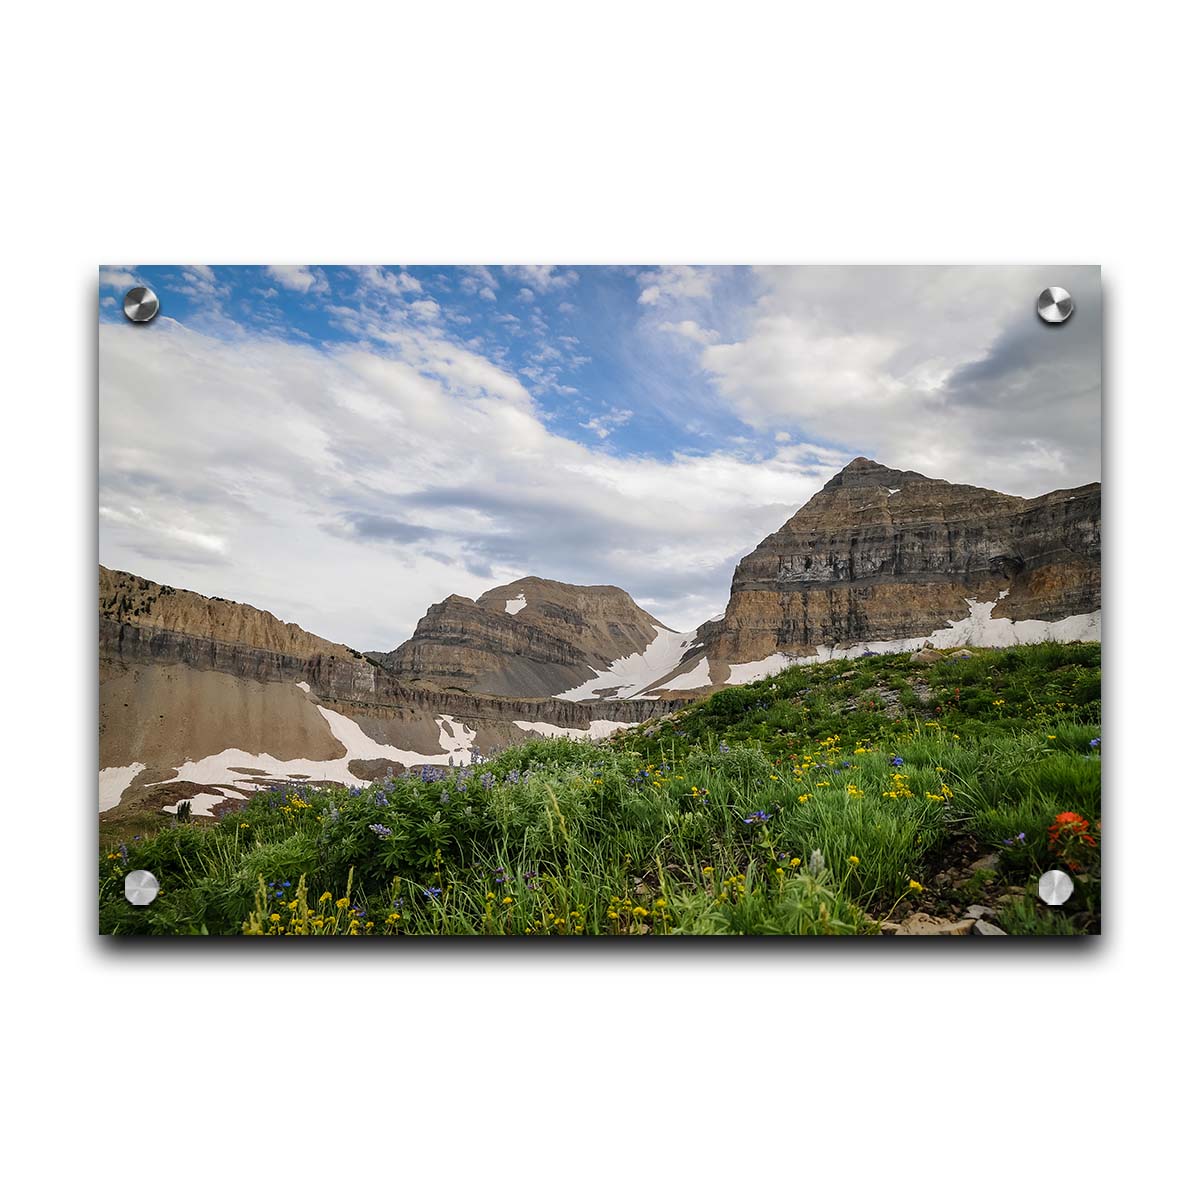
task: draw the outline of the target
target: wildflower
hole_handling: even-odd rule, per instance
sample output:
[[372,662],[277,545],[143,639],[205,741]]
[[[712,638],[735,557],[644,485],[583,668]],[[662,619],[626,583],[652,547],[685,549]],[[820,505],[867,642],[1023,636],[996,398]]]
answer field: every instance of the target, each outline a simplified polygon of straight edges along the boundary
[[850,855],[848,858],[848,863],[853,866],[859,865],[860,861],[859,857],[855,855]]
[[281,920],[281,915],[277,913],[273,913],[270,917],[271,923],[279,923]]
[[1057,740],[1057,735],[1045,735],[1047,736],[1047,740]]
[[893,767],[899,767],[905,764],[903,758],[898,755],[893,755],[890,761],[890,765]]
[[393,832],[391,828],[379,823],[368,826],[369,831],[373,832],[381,839],[392,836]]
[[825,862],[822,852],[818,849],[811,851],[808,870],[811,874],[816,875],[821,873],[825,867]]
[[450,798],[449,790],[443,789],[440,793],[439,798],[439,802],[443,804],[447,804]]
[[723,741],[721,741],[718,746],[718,751],[722,754],[726,754],[730,753],[730,747]]
[[743,819],[743,823],[750,825],[764,823],[770,819],[770,815],[760,809]]
[[331,893],[329,891],[325,891],[319,898],[319,903],[323,903],[332,899]]
[[441,895],[442,889],[438,887],[422,888],[423,893],[427,899],[434,900]]
[[1099,748],[1101,745],[1101,737],[1097,737],[1089,740],[1089,746],[1092,748]]
[[996,699],[992,701],[993,706],[1000,707],[1005,705],[1005,700],[1001,698],[1002,699]]
[[919,893],[924,890],[923,886],[918,881],[910,879],[908,884],[909,890]]
[[804,793],[797,796],[797,803],[805,803],[811,799],[811,793]]
[[790,859],[788,866],[795,868],[801,865],[802,861],[799,857],[794,857]]
[[343,910],[349,906],[349,900],[345,896],[336,900],[336,907]]
[[492,773],[488,772],[481,776],[479,782],[484,789],[490,791],[494,786],[496,782],[495,776]]
[[516,784],[520,782],[520,771],[517,769],[513,769],[508,772],[505,777],[505,782],[509,784]]
[[511,896],[507,896],[503,898],[502,903],[507,906],[514,904],[514,898]]

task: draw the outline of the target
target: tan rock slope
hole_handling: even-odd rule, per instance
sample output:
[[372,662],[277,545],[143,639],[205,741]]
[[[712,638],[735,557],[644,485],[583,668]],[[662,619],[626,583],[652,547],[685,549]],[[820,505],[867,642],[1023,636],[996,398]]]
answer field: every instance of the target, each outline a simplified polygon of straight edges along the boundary
[[385,667],[406,678],[496,695],[533,697],[554,696],[594,678],[616,660],[642,654],[664,627],[636,604],[626,592],[614,586],[579,586],[528,576],[483,594],[476,602],[456,594],[431,607],[417,625],[412,637],[381,659]]
[[826,647],[924,637],[965,619],[970,611],[968,602],[995,603],[988,611],[992,620],[1053,622],[1100,609],[1100,486],[1097,482],[1028,499],[894,469],[859,457],[837,474],[777,532],[769,536],[737,566],[725,615],[698,630],[703,651],[715,665],[745,663],[781,653],[807,657]]
[[516,699],[406,681],[352,649],[321,638],[250,606],[166,586],[101,566],[99,581],[99,710],[101,816],[192,802],[197,815],[212,814],[268,780],[321,780],[355,784],[425,764],[448,767],[537,735],[597,737],[671,710],[672,702],[647,699],[578,703],[557,699]]

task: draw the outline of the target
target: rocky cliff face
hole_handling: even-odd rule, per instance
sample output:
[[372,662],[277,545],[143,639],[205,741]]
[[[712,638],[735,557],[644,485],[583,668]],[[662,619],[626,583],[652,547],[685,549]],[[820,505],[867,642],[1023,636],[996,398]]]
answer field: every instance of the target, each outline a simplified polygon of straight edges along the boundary
[[668,631],[617,587],[580,587],[529,577],[493,590],[474,601],[455,595],[431,608],[408,641],[377,659],[320,638],[260,610],[100,568],[100,751],[102,811],[193,800],[197,812],[212,811],[268,779],[320,779],[352,783],[421,764],[451,766],[540,733],[594,738],[669,711],[723,684],[747,682],[799,660],[919,646],[926,638],[941,646],[1098,637],[1100,600],[1100,486],[1092,484],[1026,499],[897,470],[860,458],[849,464],[783,526],[742,560],[735,572],[726,613],[692,634]]
[[806,656],[836,645],[904,640],[928,635],[965,619],[972,610],[967,602],[991,603],[991,620],[1054,622],[1100,609],[1100,485],[1092,484],[1027,499],[898,470],[859,457],[836,475],[791,519],[742,560],[735,572],[725,616],[702,627],[698,635],[711,662],[744,663],[781,653]]
[[454,595],[431,607],[418,624],[412,637],[380,660],[386,668],[406,678],[502,696],[553,697],[593,678],[617,660],[644,653],[663,627],[618,587],[571,585],[529,576],[483,594],[477,601]]
[[197,813],[212,812],[266,781],[304,779],[358,783],[423,764],[449,767],[537,735],[596,737],[669,711],[676,703],[654,699],[573,702],[559,699],[524,700],[409,682],[350,648],[325,640],[252,607],[172,588],[101,566],[99,603],[101,811],[126,811],[189,800]]

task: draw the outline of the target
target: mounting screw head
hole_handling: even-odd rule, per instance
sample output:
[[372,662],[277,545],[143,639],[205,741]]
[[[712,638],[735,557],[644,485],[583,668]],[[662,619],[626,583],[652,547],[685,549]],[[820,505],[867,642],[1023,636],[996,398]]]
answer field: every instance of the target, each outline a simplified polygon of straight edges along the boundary
[[129,290],[124,299],[124,313],[131,322],[140,323],[150,322],[159,312],[159,302],[155,293],[148,287],[139,286]]
[[1038,297],[1037,305],[1038,313],[1042,320],[1051,324],[1063,323],[1071,316],[1074,310],[1073,298],[1066,289],[1054,285],[1043,290]]
[[145,906],[150,904],[156,897],[160,889],[159,881],[151,872],[144,870],[135,870],[128,873],[124,880],[124,887],[126,898],[131,904],[138,906]]
[[1060,906],[1066,902],[1072,894],[1074,889],[1074,882],[1068,874],[1060,870],[1050,870],[1041,875],[1038,882],[1038,890],[1040,898],[1048,905],[1055,906]]

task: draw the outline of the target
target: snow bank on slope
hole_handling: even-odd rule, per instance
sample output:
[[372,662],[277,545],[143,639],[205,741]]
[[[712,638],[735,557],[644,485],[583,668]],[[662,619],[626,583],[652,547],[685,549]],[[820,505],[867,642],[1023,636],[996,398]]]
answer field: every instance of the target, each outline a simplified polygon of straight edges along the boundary
[[1009,618],[995,618],[990,615],[996,605],[1008,592],[1003,592],[996,601],[982,602],[970,598],[966,601],[969,611],[967,616],[927,635],[906,639],[864,642],[845,647],[822,647],[812,656],[795,656],[779,653],[758,661],[731,665],[727,683],[731,685],[753,682],[779,672],[789,666],[858,657],[868,650],[878,654],[917,650],[927,643],[940,649],[970,646],[997,648],[1045,642],[1099,641],[1101,634],[1101,611],[1072,615],[1057,621],[1031,619],[1015,621]]
[[707,656],[700,659],[698,663],[685,673],[660,684],[654,690],[659,692],[670,690],[687,690],[710,686],[711,682],[710,670]]
[[[213,806],[228,796],[221,794],[223,785],[251,786],[256,781],[238,773],[236,768],[254,768],[275,779],[296,776],[315,782],[332,782],[350,786],[362,786],[364,782],[348,770],[352,759],[383,759],[409,767],[424,764],[455,766],[469,763],[476,733],[450,715],[439,715],[439,741],[444,753],[439,755],[405,750],[374,740],[351,718],[317,705],[335,737],[347,751],[342,758],[331,760],[280,760],[266,753],[256,755],[234,748],[194,761],[186,761],[166,782],[188,782],[201,788],[191,798],[193,813],[209,815]],[[100,772],[100,812],[116,806],[124,789],[145,766],[137,762],[127,767],[107,768]],[[164,807],[164,811],[175,813],[179,802]]]
[[136,762],[127,766],[106,768],[99,771],[99,811],[103,812],[115,807],[120,802],[121,794],[140,772],[145,769],[145,764]]
[[576,701],[600,698],[600,692],[615,688],[611,695],[622,698],[635,696],[678,666],[685,653],[694,643],[695,631],[680,633],[655,625],[656,635],[645,651],[616,660],[604,673],[597,671],[594,679],[562,693],[557,698]]
[[505,609],[508,614],[514,614],[519,612],[527,606],[527,600],[523,592],[516,597],[505,602]]

